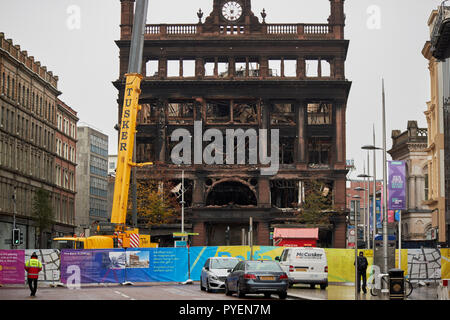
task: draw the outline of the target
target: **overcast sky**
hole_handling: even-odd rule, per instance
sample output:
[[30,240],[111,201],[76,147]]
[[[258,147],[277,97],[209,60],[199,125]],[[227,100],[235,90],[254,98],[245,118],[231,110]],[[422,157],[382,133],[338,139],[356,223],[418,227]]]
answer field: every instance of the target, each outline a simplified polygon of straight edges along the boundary
[[[361,173],[368,154],[360,150],[361,145],[372,143],[372,124],[376,126],[377,145],[382,145],[381,98],[381,79],[385,78],[387,118],[387,147],[391,146],[391,130],[398,129],[404,132],[408,120],[417,120],[420,127],[427,127],[424,111],[430,98],[429,75],[426,59],[420,53],[429,36],[427,21],[432,10],[437,8],[442,0],[345,0],[346,22],[345,38],[351,41],[346,64],[346,78],[353,82],[347,106],[347,159],[354,159],[357,166],[357,173]],[[111,83],[118,78],[119,59],[117,47],[113,40],[119,40],[120,10],[120,0],[22,0],[8,1],[2,0],[0,4],[0,31],[17,44],[59,77],[58,89],[62,92],[61,99],[78,112],[79,125],[91,125],[109,136],[109,154],[117,153],[117,133],[113,128],[117,121],[117,91]],[[325,23],[330,13],[329,0],[252,0],[252,9],[257,17],[264,7],[267,13],[266,23]],[[213,0],[149,0],[149,11],[147,23],[196,23],[198,19],[196,13],[200,7],[207,17],[212,9]],[[381,179],[381,163],[378,163],[378,175]],[[381,161],[381,152],[377,157]]]

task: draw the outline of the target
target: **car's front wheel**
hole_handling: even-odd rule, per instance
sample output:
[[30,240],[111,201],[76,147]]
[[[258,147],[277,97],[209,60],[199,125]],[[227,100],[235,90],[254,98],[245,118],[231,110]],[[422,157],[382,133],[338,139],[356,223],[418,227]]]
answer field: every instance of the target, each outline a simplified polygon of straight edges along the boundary
[[205,291],[206,290],[204,286],[203,288],[203,283],[202,285],[203,282],[201,278],[200,281],[200,287],[201,291]]

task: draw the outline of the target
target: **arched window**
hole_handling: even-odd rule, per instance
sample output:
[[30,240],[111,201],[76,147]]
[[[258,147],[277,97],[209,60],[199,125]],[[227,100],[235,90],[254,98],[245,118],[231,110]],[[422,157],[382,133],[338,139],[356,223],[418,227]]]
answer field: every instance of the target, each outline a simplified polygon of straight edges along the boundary
[[225,181],[214,186],[211,190],[207,196],[206,205],[209,206],[224,206],[228,205],[247,206],[257,206],[257,199],[255,193],[246,185],[242,183],[235,181]]

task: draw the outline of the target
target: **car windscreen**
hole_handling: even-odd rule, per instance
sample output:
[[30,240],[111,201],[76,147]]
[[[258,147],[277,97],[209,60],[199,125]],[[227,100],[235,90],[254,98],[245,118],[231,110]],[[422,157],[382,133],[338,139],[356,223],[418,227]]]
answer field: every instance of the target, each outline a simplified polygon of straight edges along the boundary
[[212,259],[211,262],[211,269],[232,269],[236,266],[239,261],[238,259]]
[[250,261],[246,263],[246,271],[269,271],[278,272],[282,271],[282,270],[278,263],[274,261]]

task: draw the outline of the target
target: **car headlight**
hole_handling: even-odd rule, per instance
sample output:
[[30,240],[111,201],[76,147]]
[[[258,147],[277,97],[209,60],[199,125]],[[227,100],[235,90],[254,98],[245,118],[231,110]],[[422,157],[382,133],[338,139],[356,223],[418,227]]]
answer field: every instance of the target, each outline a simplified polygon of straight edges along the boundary
[[219,280],[217,276],[215,275],[210,275],[210,279],[215,280]]

